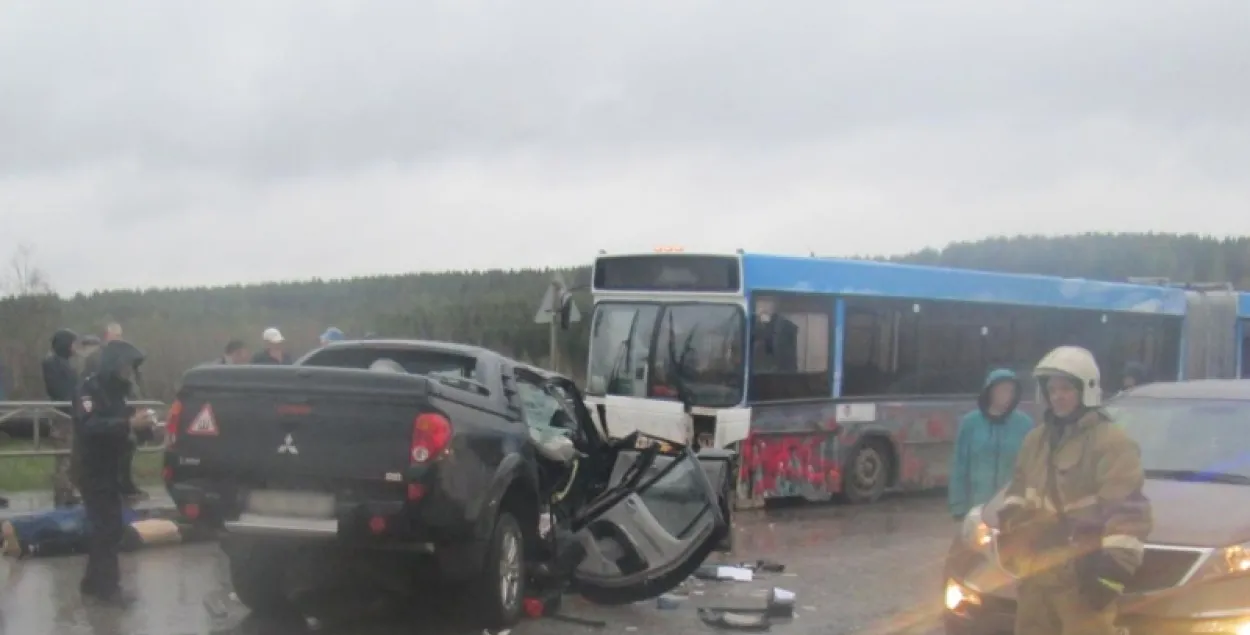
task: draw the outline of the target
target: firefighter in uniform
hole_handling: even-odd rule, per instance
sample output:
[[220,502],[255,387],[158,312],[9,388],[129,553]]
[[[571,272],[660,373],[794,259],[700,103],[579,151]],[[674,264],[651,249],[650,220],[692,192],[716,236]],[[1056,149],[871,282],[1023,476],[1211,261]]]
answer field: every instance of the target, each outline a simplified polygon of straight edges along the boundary
[[87,568],[79,589],[84,595],[115,604],[127,604],[131,601],[120,589],[119,553],[125,529],[122,513],[125,488],[121,469],[129,450],[131,433],[151,428],[154,421],[149,411],[136,409],[126,403],[144,356],[135,346],[122,340],[112,340],[102,347],[98,368],[84,379],[75,404],[75,441],[78,460],[78,485],[83,498],[89,530]]
[[1020,579],[1015,635],[1112,635],[1116,632],[1117,600],[1143,560],[1143,543],[1152,527],[1151,507],[1142,492],[1144,477],[1138,445],[1100,409],[1100,371],[1092,354],[1081,347],[1062,346],[1045,355],[1034,371],[1046,408],[1043,424],[1029,431],[1022,444],[1012,478],[999,513],[1001,563]]

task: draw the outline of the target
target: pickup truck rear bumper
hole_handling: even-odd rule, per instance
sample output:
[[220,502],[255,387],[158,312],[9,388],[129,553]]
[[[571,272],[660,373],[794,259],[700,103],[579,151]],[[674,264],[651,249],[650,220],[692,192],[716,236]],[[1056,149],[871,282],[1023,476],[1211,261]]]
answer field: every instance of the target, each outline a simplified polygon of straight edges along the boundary
[[242,513],[237,520],[224,522],[223,526],[225,530],[235,534],[316,539],[333,539],[338,536],[339,524],[336,519],[317,519],[295,518]]
[[221,529],[233,534],[315,540],[335,540],[362,547],[399,548],[406,550],[431,551],[434,543],[460,543],[471,534],[472,525],[458,506],[441,498],[435,491],[419,501],[381,500],[338,495],[331,518],[311,518],[254,513],[243,508],[247,489],[224,484],[189,480],[167,484],[167,488],[175,504],[184,515],[198,524]]

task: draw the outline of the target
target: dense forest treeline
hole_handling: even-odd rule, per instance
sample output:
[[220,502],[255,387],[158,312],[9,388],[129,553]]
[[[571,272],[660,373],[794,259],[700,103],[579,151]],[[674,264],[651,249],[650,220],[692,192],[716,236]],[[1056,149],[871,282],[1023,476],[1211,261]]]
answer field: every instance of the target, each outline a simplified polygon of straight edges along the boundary
[[[26,249],[9,264],[8,297],[0,301],[0,362],[8,398],[43,399],[39,363],[53,331],[63,326],[84,333],[99,333],[110,320],[122,323],[127,337],[148,352],[144,386],[154,398],[169,399],[179,374],[186,368],[218,356],[227,340],[239,337],[255,348],[264,327],[281,328],[293,353],[300,354],[316,346],[318,334],[331,324],[356,337],[370,332],[389,337],[417,337],[480,344],[538,364],[548,364],[548,326],[533,323],[538,304],[555,270],[535,270],[447,272],[205,288],[98,292],[63,298],[54,294]],[[1250,238],[1218,239],[1192,235],[1142,234],[1090,234],[1058,237],[1004,237],[953,245],[880,260],[996,271],[1119,280],[1135,277],[1163,277],[1179,282],[1226,281],[1250,290]],[[561,370],[581,376],[588,351],[590,298],[584,290],[573,293],[584,319],[560,335]],[[590,271],[585,267],[559,271],[572,288],[584,287]]]

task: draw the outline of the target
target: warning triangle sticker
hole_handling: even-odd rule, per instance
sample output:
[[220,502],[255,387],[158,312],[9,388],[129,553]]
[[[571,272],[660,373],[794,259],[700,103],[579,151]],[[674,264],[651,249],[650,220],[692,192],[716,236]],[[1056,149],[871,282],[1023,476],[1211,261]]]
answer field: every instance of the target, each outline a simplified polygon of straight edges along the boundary
[[195,418],[191,422],[186,431],[187,435],[210,436],[218,436],[218,430],[210,404],[205,404]]

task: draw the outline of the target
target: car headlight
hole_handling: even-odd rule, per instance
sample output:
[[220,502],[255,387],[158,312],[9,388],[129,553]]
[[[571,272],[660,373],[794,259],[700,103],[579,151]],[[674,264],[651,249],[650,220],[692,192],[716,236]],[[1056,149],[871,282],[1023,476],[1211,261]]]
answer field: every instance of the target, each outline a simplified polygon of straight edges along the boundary
[[964,543],[970,548],[978,550],[988,548],[993,540],[993,530],[983,521],[983,506],[978,506],[971,509],[964,519],[961,531]]
[[1187,627],[1187,631],[1192,633],[1218,635],[1250,635],[1250,619],[1243,616],[1229,617],[1225,615],[1207,616],[1199,614],[1197,620]]
[[[1201,567],[1192,577],[1193,582],[1230,575],[1237,575],[1250,573],[1250,542],[1215,550],[1206,560]],[[1250,635],[1249,631],[1244,635]]]
[[959,614],[965,613],[968,606],[977,606],[981,605],[981,599],[979,594],[970,588],[952,579],[948,579],[944,591],[944,604],[947,610]]
[[1228,573],[1239,573],[1250,572],[1250,543],[1224,548],[1222,554],[1224,562],[1224,566]]

